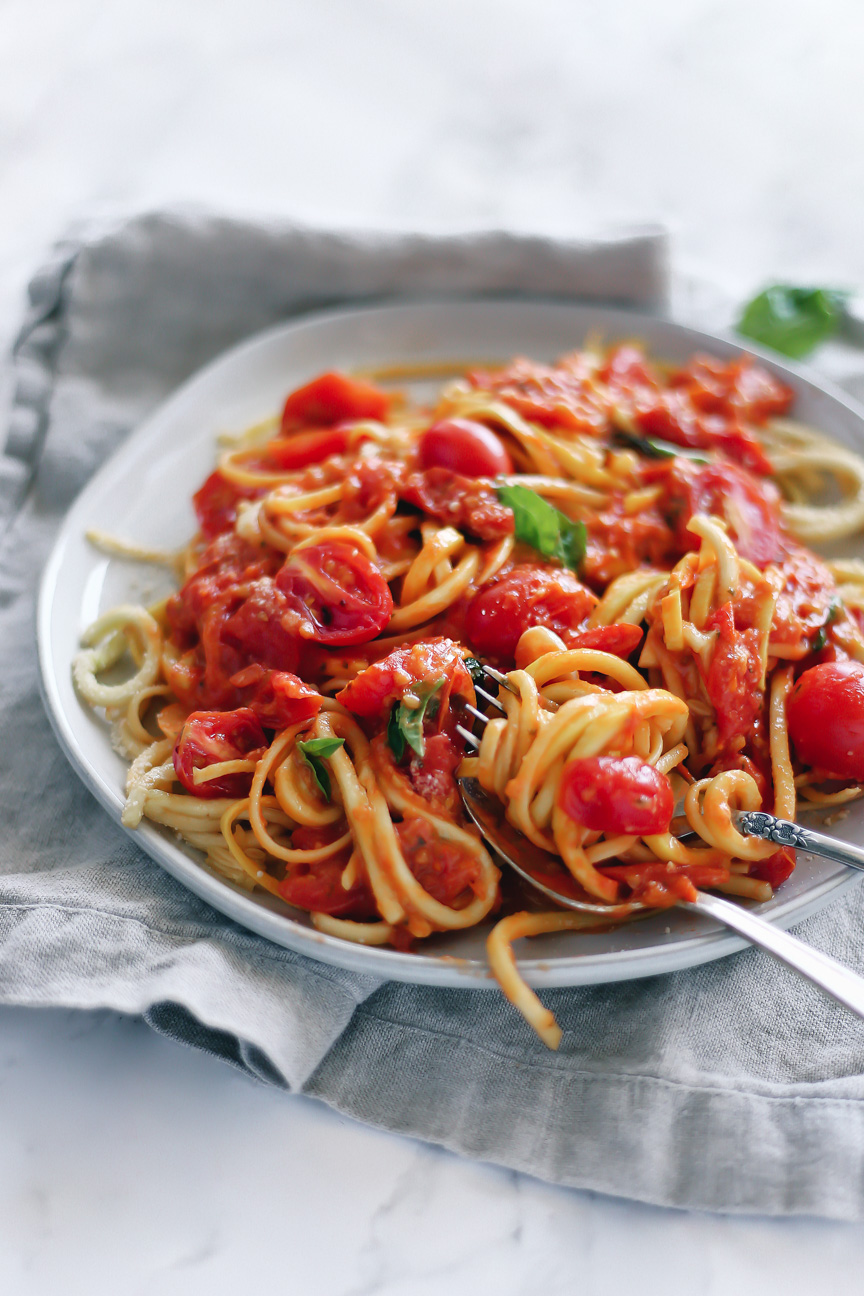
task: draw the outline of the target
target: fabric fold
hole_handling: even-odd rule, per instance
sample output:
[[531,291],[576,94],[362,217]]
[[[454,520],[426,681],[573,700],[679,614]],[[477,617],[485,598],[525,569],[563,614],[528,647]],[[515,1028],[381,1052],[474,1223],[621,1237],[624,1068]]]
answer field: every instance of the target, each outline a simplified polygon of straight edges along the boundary
[[[32,281],[30,309],[16,348],[16,393],[5,457],[0,464],[0,628],[7,660],[0,678],[0,809],[6,829],[0,848],[0,1001],[19,1004],[107,1007],[142,1015],[160,1033],[220,1057],[258,1080],[315,1095],[356,1118],[559,1182],[673,1206],[774,1214],[810,1212],[854,1219],[864,1215],[864,1026],[756,951],[662,979],[552,992],[547,998],[565,1030],[560,1052],[550,1055],[496,991],[448,991],[390,984],[313,962],[248,933],[190,894],[148,859],[93,800],[59,751],[41,704],[33,643],[33,608],[38,578],[63,514],[79,489],[132,428],[186,377],[232,344],[256,331],[320,306],[435,296],[526,295],[663,309],[668,293],[666,238],[655,228],[566,243],[495,232],[445,238],[338,233],[174,212],[153,213],[66,241]],[[854,887],[801,930],[806,939],[857,967],[864,963],[863,893]]]

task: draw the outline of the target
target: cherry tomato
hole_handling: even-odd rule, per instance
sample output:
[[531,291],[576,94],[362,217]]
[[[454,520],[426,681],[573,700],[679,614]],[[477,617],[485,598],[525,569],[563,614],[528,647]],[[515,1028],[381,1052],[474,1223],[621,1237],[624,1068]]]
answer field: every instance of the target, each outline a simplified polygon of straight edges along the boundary
[[514,531],[514,520],[512,511],[501,503],[492,484],[482,479],[466,477],[443,467],[436,467],[410,475],[401,487],[400,497],[438,520],[480,539],[495,540]]
[[424,469],[442,467],[469,478],[490,477],[513,472],[512,460],[498,436],[483,424],[469,419],[454,418],[435,423],[422,434],[419,444],[420,465]]
[[314,718],[320,709],[323,700],[314,688],[290,672],[265,669],[255,663],[232,676],[230,682],[238,691],[241,698],[266,728],[278,731]]
[[248,793],[252,777],[251,773],[233,774],[202,783],[195,783],[192,771],[222,762],[245,759],[255,752],[262,752],[267,746],[267,741],[259,720],[249,708],[240,708],[233,711],[198,711],[189,715],[183,725],[174,748],[173,761],[177,777],[188,791],[199,798],[244,797]]
[[446,733],[440,732],[426,735],[424,757],[412,756],[409,767],[409,778],[414,789],[431,807],[439,812],[455,814],[458,820],[459,793],[455,778],[455,772],[464,757],[464,740],[455,739]]
[[293,610],[299,637],[330,645],[356,645],[373,639],[387,624],[394,609],[391,592],[379,569],[364,555],[350,546],[339,542],[327,542],[306,547],[291,554],[276,577],[276,585],[286,595]]
[[440,693],[439,715],[444,713],[451,693],[459,693],[474,702],[473,687],[458,644],[447,638],[432,642],[426,641],[396,649],[358,674],[337,696],[337,700],[356,715],[367,718],[383,717],[388,714],[392,703],[400,700],[414,683],[431,683],[444,676],[445,684]]
[[804,672],[794,686],[787,702],[787,717],[790,736],[799,760],[804,764],[842,779],[864,780],[864,667],[856,661],[820,664]]
[[561,636],[567,642],[583,625],[598,600],[570,571],[531,564],[521,564],[479,591],[468,607],[464,629],[470,644],[479,655],[500,659],[513,658],[518,641],[524,631],[534,625],[545,626]]
[[609,421],[607,402],[597,390],[591,365],[581,353],[574,353],[552,366],[517,357],[507,368],[493,371],[473,371],[466,376],[473,387],[489,389],[524,416],[547,427],[561,426],[591,435],[600,435],[607,429]]
[[[308,863],[290,864],[285,878],[279,886],[279,893],[288,903],[307,911],[323,912],[338,917],[365,919],[378,916],[374,899],[367,884],[363,881],[346,890],[342,885],[342,876],[350,854],[350,850],[343,850],[328,859]],[[298,850],[313,850],[334,841],[341,832],[341,826],[326,825],[321,827],[298,827],[292,832],[291,847]]]
[[291,603],[270,577],[261,577],[248,585],[248,595],[234,612],[224,620],[219,629],[219,636],[222,642],[236,648],[242,655],[244,663],[253,662],[278,671],[294,672],[298,669],[301,646],[290,625]]
[[389,410],[391,399],[387,393],[370,383],[349,377],[337,371],[328,371],[287,396],[282,415],[282,434],[302,425],[333,425],[344,420],[383,419]]
[[271,465],[275,468],[287,471],[297,470],[319,462],[333,455],[345,453],[348,446],[348,432],[346,428],[337,426],[293,433],[277,438],[269,442],[264,449],[265,465]]
[[232,529],[237,516],[238,504],[241,500],[254,498],[258,491],[239,486],[227,479],[218,470],[211,473],[193,497],[193,504],[201,532],[209,540],[224,532]]
[[757,480],[744,469],[730,463],[692,464],[678,459],[668,472],[668,488],[666,496],[666,510],[671,522],[677,523],[677,537],[684,549],[698,548],[699,539],[686,530],[686,523],[696,514],[713,514],[725,519],[740,555],[761,568],[782,558],[786,549],[779,516],[779,494],[773,484]]
[[768,882],[774,890],[786,880],[794,870],[796,863],[796,851],[789,847],[783,847],[764,860],[758,861],[750,866],[749,876]]
[[604,652],[627,659],[639,644],[643,633],[640,627],[626,623],[596,626],[577,633],[566,645],[570,648]]
[[558,805],[568,816],[591,831],[600,831],[610,834],[647,835],[668,831],[674,808],[674,797],[669,777],[634,756],[625,758],[598,756],[593,758],[575,759],[565,765],[559,786]]
[[451,905],[476,882],[478,869],[477,858],[459,843],[448,840],[438,834],[427,819],[410,818],[393,825],[407,865],[418,882],[433,898],[446,905]]

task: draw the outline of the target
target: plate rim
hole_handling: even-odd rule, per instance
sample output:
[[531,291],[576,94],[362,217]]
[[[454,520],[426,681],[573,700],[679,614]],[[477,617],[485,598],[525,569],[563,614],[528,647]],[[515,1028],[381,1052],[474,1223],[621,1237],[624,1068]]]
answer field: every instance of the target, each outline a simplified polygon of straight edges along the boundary
[[[847,393],[806,366],[794,364],[732,334],[708,332],[660,314],[557,298],[508,295],[489,297],[419,297],[316,310],[267,327],[228,347],[191,374],[138,423],[84,485],[61,519],[40,578],[36,611],[36,638],[41,696],[59,746],[79,777],[122,830],[176,880],[223,915],[282,947],[342,969],[382,979],[452,988],[492,989],[496,985],[487,965],[478,959],[352,945],[266,907],[194,858],[154,824],[146,822],[133,831],[120,823],[124,797],[85,759],[57,688],[57,671],[70,665],[54,661],[51,642],[53,596],[63,565],[64,542],[79,512],[85,512],[89,496],[95,495],[117,459],[132,446],[146,442],[160,422],[222,368],[276,341],[335,321],[361,324],[371,318],[437,309],[524,307],[584,316],[599,312],[632,334],[644,327],[663,325],[703,346],[718,345],[755,355],[775,371],[805,383],[835,401],[860,422],[864,440],[864,409]],[[747,949],[750,942],[720,927],[675,940],[674,944],[600,953],[517,959],[521,975],[536,988],[560,988],[644,978],[693,967]],[[789,927],[812,915],[860,879],[850,870],[825,877],[804,894],[775,905],[762,915],[778,926]]]

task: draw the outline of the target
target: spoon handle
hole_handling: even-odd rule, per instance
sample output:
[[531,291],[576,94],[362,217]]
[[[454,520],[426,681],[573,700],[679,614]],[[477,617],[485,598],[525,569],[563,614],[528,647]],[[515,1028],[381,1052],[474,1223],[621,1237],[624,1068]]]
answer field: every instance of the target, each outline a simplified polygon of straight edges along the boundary
[[864,852],[861,848],[787,820],[779,819],[763,811],[738,811],[733,813],[733,819],[741,834],[758,837],[781,846],[790,846],[831,860],[859,870],[864,870]]
[[747,940],[763,949],[815,984],[859,1016],[864,1017],[864,978],[823,953],[805,944],[792,935],[768,922],[751,911],[708,893],[700,892],[697,900],[684,906],[689,909],[711,917],[743,935]]

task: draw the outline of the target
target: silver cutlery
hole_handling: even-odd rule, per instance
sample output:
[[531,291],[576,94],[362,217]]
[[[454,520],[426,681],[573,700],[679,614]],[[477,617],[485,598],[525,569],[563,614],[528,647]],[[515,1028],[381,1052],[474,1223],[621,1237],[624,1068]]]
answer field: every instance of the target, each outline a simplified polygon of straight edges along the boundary
[[[679,901],[679,907],[713,918],[780,960],[861,1017],[864,1017],[864,978],[762,918],[750,908],[701,891],[694,902]],[[522,879],[557,905],[585,913],[597,913],[599,924],[609,908],[603,904],[574,898],[541,881],[537,874],[548,876],[561,866],[561,860],[533,844],[507,822],[501,802],[487,794],[475,778],[458,779],[464,807],[489,845]],[[829,836],[762,812],[736,812],[733,817],[739,832],[816,854],[864,871],[864,850]],[[502,704],[487,689],[474,685],[479,702],[503,712]],[[479,749],[479,740],[472,730],[459,723],[457,731],[470,748]],[[482,725],[490,718],[477,708],[464,702],[461,708]],[[498,684],[513,690],[505,676],[484,664],[483,671]],[[647,906],[635,905],[639,911],[650,912]]]

